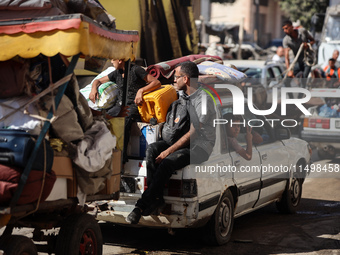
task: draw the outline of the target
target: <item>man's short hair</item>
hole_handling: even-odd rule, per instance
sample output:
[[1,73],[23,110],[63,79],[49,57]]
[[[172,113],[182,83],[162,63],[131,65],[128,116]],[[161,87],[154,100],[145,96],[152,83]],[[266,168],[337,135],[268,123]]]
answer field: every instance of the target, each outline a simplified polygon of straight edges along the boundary
[[292,26],[292,22],[289,20],[285,20],[284,22],[283,20],[282,27],[287,25]]
[[180,72],[184,74],[190,78],[198,78],[199,74],[199,70],[197,66],[194,62],[188,61],[187,61],[180,64],[178,65],[181,67]]
[[333,62],[337,61],[333,58],[330,58],[329,61]]

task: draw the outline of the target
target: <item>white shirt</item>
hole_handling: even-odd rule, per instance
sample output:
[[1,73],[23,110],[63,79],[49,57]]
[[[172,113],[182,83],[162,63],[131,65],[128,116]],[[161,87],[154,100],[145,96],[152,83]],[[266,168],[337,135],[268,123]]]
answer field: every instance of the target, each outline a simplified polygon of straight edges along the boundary
[[285,63],[285,57],[283,56],[281,57],[276,54],[272,57],[272,61],[276,62]]

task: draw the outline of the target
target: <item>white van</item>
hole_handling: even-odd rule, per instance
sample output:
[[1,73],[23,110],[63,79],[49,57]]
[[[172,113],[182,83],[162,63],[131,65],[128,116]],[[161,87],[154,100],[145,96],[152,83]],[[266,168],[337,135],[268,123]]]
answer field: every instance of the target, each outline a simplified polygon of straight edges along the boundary
[[[216,125],[216,141],[213,153],[208,160],[200,165],[190,165],[181,170],[175,171],[164,190],[164,197],[166,204],[162,212],[157,215],[143,216],[137,225],[131,226],[163,227],[168,229],[206,227],[207,239],[210,243],[220,245],[226,243],[230,238],[233,227],[234,218],[255,210],[276,201],[279,211],[291,213],[295,211],[300,202],[303,181],[306,175],[305,168],[310,162],[311,150],[306,142],[297,138],[290,137],[289,129],[282,127],[275,128],[271,127],[274,121],[268,121],[262,116],[256,116],[249,111],[246,104],[244,118],[247,123],[250,119],[254,129],[263,137],[263,143],[259,145],[253,145],[253,155],[250,161],[244,159],[234,151],[228,148],[226,130],[226,125]],[[109,202],[109,210],[98,213],[97,219],[120,224],[128,224],[125,219],[133,209],[136,202],[146,188],[146,162],[142,160],[131,160],[125,165],[124,174],[122,178],[123,188],[119,201]],[[221,105],[216,107],[217,114],[216,119],[223,119],[225,114],[232,111],[232,97],[223,97]],[[244,134],[240,133],[238,141],[241,146],[246,146]]]
[[303,116],[302,125],[300,131],[300,137],[313,146],[317,147],[318,156],[322,159],[334,159],[340,152],[340,112],[339,108],[340,102],[340,90],[337,88],[316,88],[311,90],[311,94],[314,100],[319,100],[320,104],[307,109],[313,115],[309,116]]

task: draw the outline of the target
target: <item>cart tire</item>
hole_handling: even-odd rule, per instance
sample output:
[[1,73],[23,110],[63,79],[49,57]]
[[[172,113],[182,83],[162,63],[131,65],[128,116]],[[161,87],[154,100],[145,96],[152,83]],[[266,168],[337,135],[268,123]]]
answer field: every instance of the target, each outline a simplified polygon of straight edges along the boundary
[[16,235],[13,235],[6,237],[1,248],[3,249],[4,253],[4,255],[37,255],[38,253],[37,248],[31,239],[25,236]]
[[101,230],[97,222],[94,217],[88,214],[76,214],[68,217],[63,223],[60,230],[57,240],[55,252],[56,255],[72,255],[85,254],[102,255],[102,246],[103,242],[102,237]]

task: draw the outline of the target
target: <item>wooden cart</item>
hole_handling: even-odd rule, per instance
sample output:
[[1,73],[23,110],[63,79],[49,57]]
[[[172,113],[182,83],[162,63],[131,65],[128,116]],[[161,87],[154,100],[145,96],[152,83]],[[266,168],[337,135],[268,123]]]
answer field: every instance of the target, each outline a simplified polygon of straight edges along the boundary
[[[18,187],[11,201],[9,206],[0,207],[0,227],[6,226],[5,230],[0,238],[0,250],[4,250],[7,255],[28,254],[37,254],[38,251],[59,254],[102,254],[102,238],[100,228],[94,217],[87,213],[87,206],[79,206],[77,198],[68,196],[67,198],[53,201],[47,201],[37,204],[16,205],[26,181],[25,177],[29,175],[39,147],[43,140],[50,126],[50,121],[45,122],[31,156],[24,170]],[[64,15],[17,20],[0,21],[0,47],[4,50],[0,51],[0,61],[6,61],[18,55],[23,58],[33,58],[40,54],[49,57],[59,54],[67,58],[72,57],[64,77],[70,77],[73,72],[79,57],[97,57],[107,59],[134,59],[134,54],[138,40],[138,32],[109,29],[81,14]],[[115,190],[108,189],[102,194],[87,196],[86,202],[101,200],[117,199],[119,195],[119,188]],[[13,235],[12,230],[17,227],[27,227],[34,228],[32,240],[37,241],[45,241],[44,244],[35,245],[31,239],[25,236]],[[64,80],[55,97],[55,105],[57,108],[68,85],[68,79]],[[58,234],[48,234],[42,231],[60,227]],[[51,119],[53,115],[51,111],[46,119]]]

